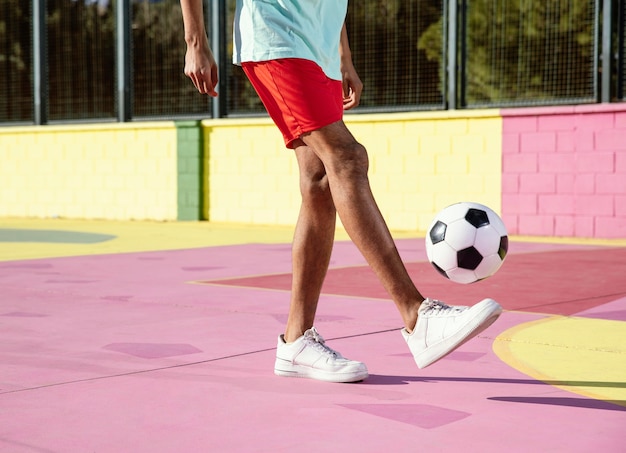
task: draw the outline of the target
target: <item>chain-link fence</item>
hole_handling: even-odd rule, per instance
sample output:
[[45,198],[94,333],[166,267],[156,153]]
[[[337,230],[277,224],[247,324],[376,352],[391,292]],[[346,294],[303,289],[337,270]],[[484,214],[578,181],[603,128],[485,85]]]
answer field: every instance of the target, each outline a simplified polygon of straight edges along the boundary
[[15,0],[0,1],[0,122],[21,122],[32,121],[33,116],[32,51],[32,14],[30,2]]
[[90,4],[82,1],[48,0],[47,5],[46,31],[47,35],[48,101],[50,121],[64,121],[88,119],[109,119],[115,117],[115,26],[114,15],[110,7],[102,7],[96,3]]
[[594,102],[596,98],[598,65],[599,8],[597,0],[524,0],[512,1],[490,0],[465,1],[463,14],[461,104],[468,106],[493,106],[550,104]]
[[399,110],[420,110],[432,108],[443,108],[445,93],[443,86],[443,70],[442,59],[435,57],[443,54],[444,44],[444,2],[440,0],[403,0],[385,1],[355,0],[350,2],[346,25],[349,33],[349,38],[354,64],[364,84],[361,102],[362,109],[375,109],[388,111]]
[[[611,99],[623,101],[626,75],[625,0],[354,0],[350,0],[347,23],[354,63],[365,87],[359,111],[382,111],[442,109],[448,106],[485,107],[596,102],[599,98],[603,24],[602,6],[613,5],[612,49],[619,57],[610,66],[612,74]],[[0,124],[58,121],[103,120],[145,118],[191,118],[263,114],[264,109],[240,68],[230,65],[232,50],[232,22],[235,0],[205,0],[206,17],[214,47],[221,57],[220,98],[216,101],[197,93],[183,73],[185,46],[179,0],[5,0],[0,3]],[[121,31],[128,33],[128,44],[118,52]],[[44,20],[36,21],[36,10],[43,8]],[[456,59],[448,56],[449,49],[457,49]],[[39,105],[33,100],[45,97]]]
[[[153,1],[133,1],[131,7],[132,27],[132,112],[135,117],[158,117],[201,114],[206,115],[210,110],[210,99],[205,96],[199,96],[189,79],[183,74],[185,47],[180,5],[179,0],[167,0]],[[206,9],[210,11],[207,4]]]

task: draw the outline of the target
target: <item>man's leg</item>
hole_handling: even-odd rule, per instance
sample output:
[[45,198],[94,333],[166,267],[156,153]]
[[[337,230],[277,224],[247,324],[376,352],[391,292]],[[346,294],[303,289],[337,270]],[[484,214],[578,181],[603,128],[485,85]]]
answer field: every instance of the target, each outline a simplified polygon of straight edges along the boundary
[[[274,373],[282,376],[305,377],[336,382],[354,382],[368,377],[367,368],[363,363],[347,359],[327,346],[324,340],[312,326],[323,281],[328,267],[334,234],[334,217],[339,214],[347,231],[395,302],[405,325],[402,333],[419,367],[428,366],[448,354],[494,321],[502,310],[494,300],[486,299],[472,307],[452,307],[431,299],[424,300],[409,277],[389,231],[371,192],[367,175],[368,161],[366,150],[355,140],[342,121],[341,84],[329,80],[314,63],[306,64],[303,60],[288,59],[244,65],[245,70],[289,146],[297,142],[303,200],[294,240],[293,258],[294,262],[293,292],[286,335],[279,335]],[[302,135],[302,130],[314,130]],[[304,334],[293,339],[304,330]]]
[[431,299],[424,300],[412,282],[397,251],[393,240],[371,192],[367,175],[368,161],[366,149],[354,139],[343,122],[339,121],[302,137],[303,141],[312,148],[323,162],[327,173],[329,185],[338,214],[351,237],[396,303],[405,325],[401,331],[418,366],[423,368],[439,360],[484,330],[496,320],[503,310],[493,299],[485,299],[471,307],[453,307]]
[[411,331],[416,324],[418,309],[424,298],[418,291],[407,272],[398,252],[392,237],[372,194],[367,174],[369,162],[365,148],[357,142],[341,120],[320,129],[304,135],[302,139],[316,154],[324,164],[333,201],[342,222],[351,238],[364,256],[397,306],[407,330]]
[[300,173],[300,187],[302,198],[301,208],[293,240],[293,275],[291,305],[285,334],[279,336],[274,371],[279,376],[310,378],[334,382],[353,382],[365,379],[368,375],[367,367],[363,363],[345,358],[339,353],[326,345],[324,339],[313,326],[317,306],[322,286],[329,264],[334,238],[336,212],[329,188],[325,169],[321,161],[311,149],[298,140],[295,147]]
[[316,154],[299,140],[295,145],[295,151],[300,173],[300,189],[302,200],[300,211],[294,235],[292,251],[293,274],[291,300],[288,320],[284,336],[285,341],[291,342],[303,335],[305,331],[313,327],[315,315],[322,285],[328,269],[334,238],[336,219],[336,212],[329,188],[327,175],[323,164]]

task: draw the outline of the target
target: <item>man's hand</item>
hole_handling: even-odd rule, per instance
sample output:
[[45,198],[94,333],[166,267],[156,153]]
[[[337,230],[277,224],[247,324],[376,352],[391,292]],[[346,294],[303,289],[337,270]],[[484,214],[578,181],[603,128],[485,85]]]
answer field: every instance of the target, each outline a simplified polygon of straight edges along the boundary
[[203,94],[207,94],[214,97],[218,95],[215,89],[218,82],[218,69],[214,57],[208,44],[207,34],[204,23],[203,4],[203,0],[180,0],[184,26],[185,38],[187,45],[185,60],[184,72],[192,81],[197,90]]
[[215,97],[219,94],[215,90],[218,80],[218,68],[216,62],[206,40],[203,44],[194,44],[188,43],[185,59],[185,63],[184,72],[192,81],[197,90],[201,93]]
[[341,73],[342,71],[343,93],[343,106],[344,110],[349,110],[359,105],[360,101],[361,93],[363,89],[363,84],[358,75],[351,61],[348,63],[346,62],[342,64]]
[[342,75],[343,91],[343,110],[349,110],[358,106],[360,102],[361,93],[363,89],[363,85],[353,65],[351,55],[345,23],[340,34],[339,50],[341,65],[340,70]]

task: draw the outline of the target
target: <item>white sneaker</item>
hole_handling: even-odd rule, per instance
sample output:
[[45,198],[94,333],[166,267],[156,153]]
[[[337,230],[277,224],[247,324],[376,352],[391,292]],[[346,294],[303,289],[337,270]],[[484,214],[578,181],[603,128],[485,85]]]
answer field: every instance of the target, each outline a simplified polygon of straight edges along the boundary
[[275,374],[281,376],[308,378],[331,382],[353,382],[360,381],[368,377],[368,372],[364,363],[347,359],[326,345],[322,336],[313,327],[292,343],[286,343],[282,334],[278,339],[275,367]]
[[502,311],[502,307],[492,299],[485,299],[471,307],[459,306],[449,306],[437,300],[427,299],[419,307],[417,324],[410,335],[405,328],[401,332],[409,347],[419,368],[424,368],[444,357],[466,342],[486,329],[498,318]]

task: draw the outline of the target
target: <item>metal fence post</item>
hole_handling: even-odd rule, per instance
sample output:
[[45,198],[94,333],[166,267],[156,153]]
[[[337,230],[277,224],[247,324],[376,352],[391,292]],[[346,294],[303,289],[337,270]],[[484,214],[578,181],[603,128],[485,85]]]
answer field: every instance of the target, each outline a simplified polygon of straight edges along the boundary
[[211,0],[210,17],[206,19],[211,25],[211,43],[218,68],[218,75],[219,83],[215,90],[219,92],[219,97],[212,99],[212,117],[216,119],[227,115],[227,87],[226,80],[227,74],[226,67],[228,59],[226,49],[226,5],[225,0]]
[[48,69],[47,46],[47,30],[46,17],[47,13],[46,0],[33,0],[32,4],[33,34],[33,101],[34,121],[36,125],[48,124]]
[[130,0],[117,0],[116,23],[116,35],[117,51],[116,56],[117,62],[117,117],[119,122],[129,122],[132,116],[131,101],[132,97],[131,86],[131,41],[130,37],[131,29],[131,15]]
[[447,42],[446,68],[447,86],[447,108],[453,110],[457,108],[457,43],[458,5],[457,0],[448,0],[447,5],[447,32],[446,36]]
[[612,59],[612,24],[613,20],[612,13],[612,0],[603,0],[602,33],[601,64],[601,85],[600,102],[607,103],[611,101]]

